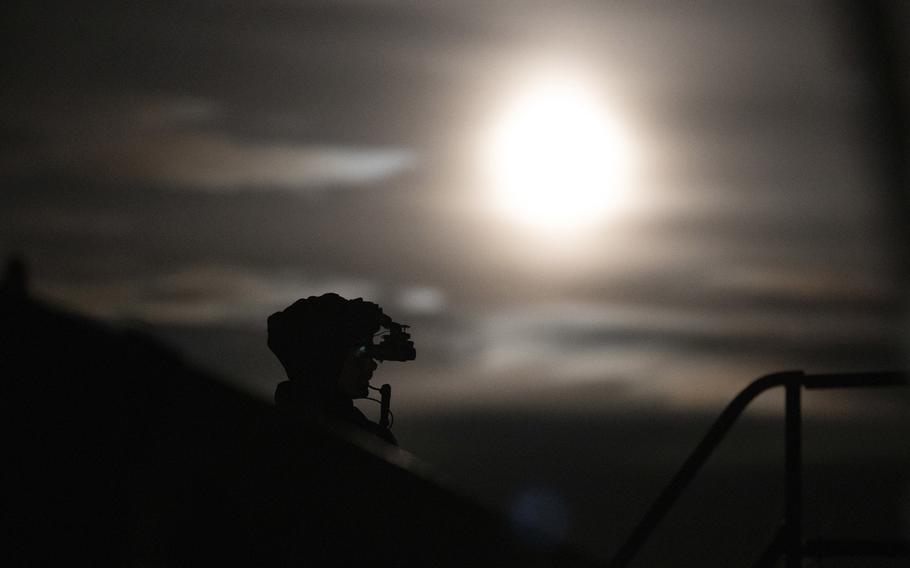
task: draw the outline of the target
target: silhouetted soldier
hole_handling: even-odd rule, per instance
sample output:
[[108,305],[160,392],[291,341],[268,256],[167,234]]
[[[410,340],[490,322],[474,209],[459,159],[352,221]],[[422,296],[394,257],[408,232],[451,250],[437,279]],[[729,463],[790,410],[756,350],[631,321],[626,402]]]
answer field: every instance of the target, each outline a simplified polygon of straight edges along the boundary
[[[371,422],[353,405],[353,399],[366,398],[371,387],[369,382],[377,366],[376,360],[414,360],[416,353],[404,326],[392,321],[377,304],[359,299],[348,300],[334,293],[299,300],[284,310],[273,314],[268,319],[268,346],[284,366],[289,380],[279,384],[275,393],[275,403],[285,416],[309,416],[343,421],[368,431],[393,444],[398,444],[387,425]],[[382,327],[389,331],[378,344],[373,341]]]

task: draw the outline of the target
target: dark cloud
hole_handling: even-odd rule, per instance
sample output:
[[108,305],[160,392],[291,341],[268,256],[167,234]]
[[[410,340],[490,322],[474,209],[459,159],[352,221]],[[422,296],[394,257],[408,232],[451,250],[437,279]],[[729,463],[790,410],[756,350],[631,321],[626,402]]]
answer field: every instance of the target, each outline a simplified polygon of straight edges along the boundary
[[[803,366],[891,365],[898,361],[901,291],[894,273],[896,251],[888,247],[880,182],[862,126],[867,117],[867,88],[834,25],[836,14],[810,6],[688,9],[649,6],[533,6],[306,2],[16,5],[4,55],[6,96],[0,114],[4,137],[1,250],[22,251],[34,262],[39,290],[94,314],[178,326],[257,326],[268,312],[301,296],[331,288],[389,303],[421,322],[431,355],[422,369],[442,376],[511,374],[550,358],[535,376],[546,382],[575,361],[575,376],[630,376],[664,370],[686,358],[721,361],[731,375],[785,363]],[[475,131],[527,71],[567,62],[594,75],[634,133],[641,155],[629,209],[573,245],[519,230],[485,210],[474,162]],[[460,369],[446,351],[465,358]]]

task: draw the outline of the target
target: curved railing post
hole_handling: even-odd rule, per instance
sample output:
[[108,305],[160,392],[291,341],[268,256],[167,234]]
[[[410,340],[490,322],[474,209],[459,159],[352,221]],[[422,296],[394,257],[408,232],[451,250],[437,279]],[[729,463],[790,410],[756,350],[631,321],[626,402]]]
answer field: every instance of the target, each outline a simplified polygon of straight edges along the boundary
[[769,389],[790,384],[800,385],[799,380],[803,375],[803,371],[786,371],[765,376],[753,381],[730,402],[714,423],[706,435],[696,447],[648,510],[609,564],[610,568],[618,568],[627,566],[660,521],[705,462],[735,421],[754,398]]
[[[786,423],[785,458],[786,484],[786,505],[784,522],[773,542],[766,550],[759,562],[761,566],[770,565],[783,553],[786,557],[787,568],[800,567],[805,551],[802,543],[801,400],[801,388],[818,389],[908,386],[908,374],[900,372],[884,372],[806,375],[801,371],[786,371],[765,376],[752,382],[731,401],[648,510],[609,564],[610,568],[626,567],[668,511],[749,403],[766,390],[780,386],[786,387],[785,419]],[[889,543],[872,543],[848,541],[818,541],[811,550],[819,554],[826,551],[856,551],[892,554],[910,550],[910,544],[905,542]]]

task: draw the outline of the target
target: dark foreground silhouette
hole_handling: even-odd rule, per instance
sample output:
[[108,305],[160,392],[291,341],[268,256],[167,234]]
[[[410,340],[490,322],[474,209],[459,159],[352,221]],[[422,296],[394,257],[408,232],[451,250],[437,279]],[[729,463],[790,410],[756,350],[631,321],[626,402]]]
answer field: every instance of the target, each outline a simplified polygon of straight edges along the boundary
[[351,425],[303,419],[288,423],[272,407],[231,389],[214,377],[184,364],[174,352],[134,332],[117,330],[27,298],[23,274],[13,270],[0,295],[0,367],[3,426],[2,520],[6,543],[0,550],[0,565],[319,566],[590,566],[588,559],[548,540],[515,532],[504,519],[434,482],[412,456]]

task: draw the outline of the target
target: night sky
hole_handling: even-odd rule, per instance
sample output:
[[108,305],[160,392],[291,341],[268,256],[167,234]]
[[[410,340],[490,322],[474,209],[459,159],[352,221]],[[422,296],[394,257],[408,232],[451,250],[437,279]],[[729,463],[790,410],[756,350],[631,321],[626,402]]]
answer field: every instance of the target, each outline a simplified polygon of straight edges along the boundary
[[[22,253],[30,265],[34,293],[80,312],[156,335],[255,396],[269,399],[283,372],[265,345],[265,317],[299,298],[331,291],[379,302],[394,319],[411,324],[419,358],[411,363],[384,363],[374,382],[391,382],[399,442],[467,491],[513,511],[529,495],[542,495],[572,540],[606,558],[707,425],[737,391],[762,374],[786,368],[818,372],[905,368],[908,339],[898,176],[887,162],[889,118],[854,19],[840,4],[812,2],[712,3],[376,2],[17,2],[6,11],[0,113],[0,254]],[[490,134],[530,92],[563,84],[582,85],[608,124],[614,146],[594,148],[598,164],[608,164],[610,201],[585,227],[518,217],[495,201],[497,180],[489,175]],[[910,527],[910,475],[906,392],[807,395],[806,410],[823,441],[814,457],[822,471],[842,463],[886,481],[890,523]],[[734,451],[721,459],[728,471],[777,472],[780,396],[769,395],[759,402]],[[889,23],[908,34],[910,9],[894,2]],[[573,137],[557,131],[540,143],[546,158]],[[570,203],[573,173],[559,170],[555,184]],[[907,43],[895,53],[906,85]],[[556,122],[565,124],[571,108],[556,108]],[[621,485],[637,478],[635,499]],[[543,127],[524,125],[532,139]]]

